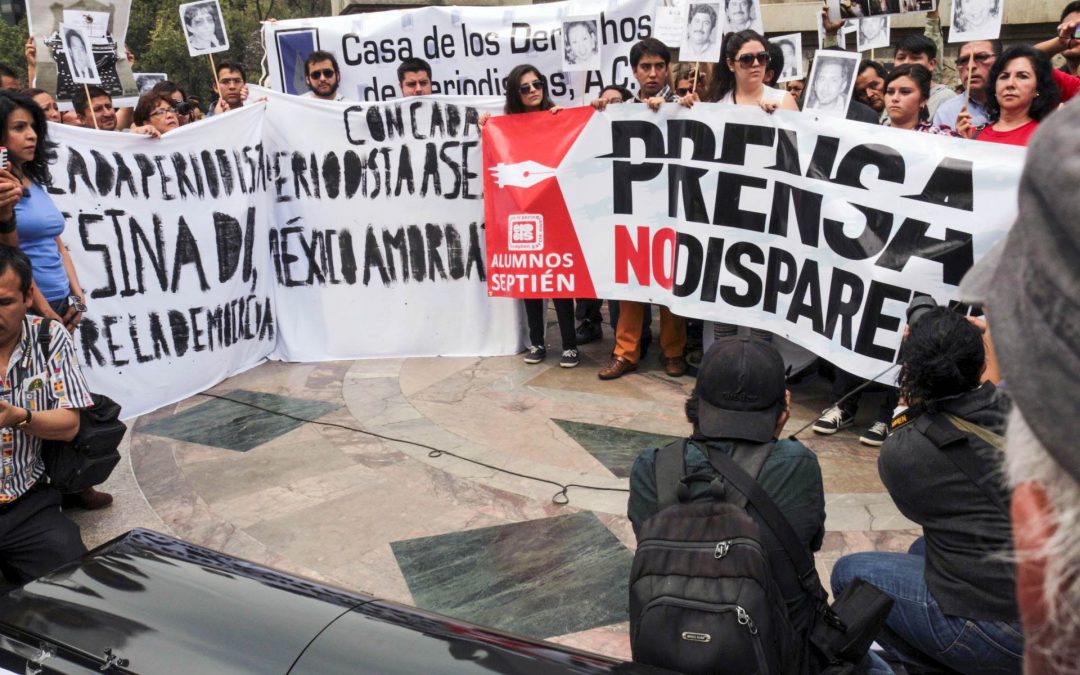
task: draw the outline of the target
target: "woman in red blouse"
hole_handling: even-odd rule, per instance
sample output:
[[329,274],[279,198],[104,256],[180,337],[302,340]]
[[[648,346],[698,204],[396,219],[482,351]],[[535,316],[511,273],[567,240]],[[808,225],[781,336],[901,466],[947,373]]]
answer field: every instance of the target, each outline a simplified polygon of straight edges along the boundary
[[964,110],[957,118],[957,130],[966,137],[985,141],[1025,146],[1037,127],[1040,120],[1056,109],[1060,101],[1060,93],[1052,74],[1052,68],[1046,56],[1027,45],[1017,45],[1007,50],[998,58],[989,74],[990,87],[987,98],[987,106],[994,123],[976,128],[971,123],[970,115]]

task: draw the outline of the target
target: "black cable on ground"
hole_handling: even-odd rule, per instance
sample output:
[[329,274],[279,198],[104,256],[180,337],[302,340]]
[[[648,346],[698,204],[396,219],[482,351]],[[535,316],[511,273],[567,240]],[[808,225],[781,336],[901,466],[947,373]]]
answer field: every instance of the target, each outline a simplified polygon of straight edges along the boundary
[[[894,363],[871,379],[867,380],[843,396],[826,409],[821,412],[823,414],[832,408],[838,406],[847,399],[871,385],[877,383],[877,380],[885,375],[890,371],[899,366],[899,363]],[[815,423],[818,419],[813,419],[795,432],[789,435],[792,438],[796,438],[797,436]]]
[[437,458],[445,455],[486,468],[506,474],[551,485],[561,489],[552,496],[551,501],[558,505],[569,505],[568,489],[573,488],[598,491],[621,492],[629,493],[629,489],[575,484],[576,483],[563,484],[556,481],[509,470],[452,452],[414,441],[392,437],[346,425],[309,419],[274,410],[252,403],[216,394],[202,392],[197,395],[231,402],[297,421],[342,429],[391,442],[406,444],[428,450],[428,457]]

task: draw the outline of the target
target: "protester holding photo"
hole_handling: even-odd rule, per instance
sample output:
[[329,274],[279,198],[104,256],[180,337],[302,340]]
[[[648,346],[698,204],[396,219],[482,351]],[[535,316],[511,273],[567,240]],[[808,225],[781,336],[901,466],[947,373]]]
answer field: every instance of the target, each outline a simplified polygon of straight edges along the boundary
[[134,123],[140,126],[148,124],[161,134],[180,127],[179,117],[174,107],[172,99],[153,90],[140,97],[134,111]]
[[246,69],[238,62],[228,60],[217,63],[217,81],[212,87],[219,97],[216,103],[206,112],[207,117],[242,107],[247,99],[248,93],[246,82]]
[[888,118],[883,124],[894,128],[914,130],[919,132],[958,137],[960,134],[950,128],[934,125],[930,122],[927,107],[932,81],[932,76],[929,70],[918,64],[906,64],[895,68],[885,77],[884,105]]
[[[547,78],[531,65],[523,64],[512,69],[507,77],[507,83],[504,113],[508,115],[544,111],[557,112],[561,109],[552,102],[549,95]],[[529,364],[540,364],[546,357],[545,337],[546,331],[546,299],[524,299],[529,332],[529,344],[524,361]],[[562,341],[561,367],[570,368],[579,365],[579,357],[576,343],[573,299],[553,299]]]
[[1025,146],[1041,120],[1056,109],[1061,96],[1052,74],[1049,60],[1042,53],[1027,45],[1017,45],[1007,50],[998,57],[990,72],[987,94],[987,108],[993,123],[976,128],[971,121],[971,114],[965,110],[960,112],[957,119],[957,130],[965,137],[991,142]]

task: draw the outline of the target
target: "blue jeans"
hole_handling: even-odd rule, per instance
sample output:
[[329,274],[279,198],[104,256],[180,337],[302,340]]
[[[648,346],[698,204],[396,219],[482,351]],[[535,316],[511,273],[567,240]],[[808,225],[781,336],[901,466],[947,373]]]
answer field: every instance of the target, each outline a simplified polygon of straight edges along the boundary
[[895,603],[877,641],[911,672],[1010,673],[1022,673],[1023,637],[1019,621],[1011,622],[966,619],[945,614],[929,592],[924,575],[925,542],[920,537],[906,554],[882,552],[855,553],[840,558],[833,569],[831,583],[834,596],[839,595],[854,578],[859,577],[873,584],[893,598]]

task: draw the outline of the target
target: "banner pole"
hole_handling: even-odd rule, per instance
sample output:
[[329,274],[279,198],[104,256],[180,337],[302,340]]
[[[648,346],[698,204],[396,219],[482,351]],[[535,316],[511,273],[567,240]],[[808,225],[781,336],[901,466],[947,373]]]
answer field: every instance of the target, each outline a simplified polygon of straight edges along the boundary
[[88,84],[84,81],[84,91],[86,96],[87,104],[90,110],[95,130],[96,129],[100,130],[96,116],[88,88]]
[[692,81],[691,94],[695,93],[696,89],[696,84],[698,80],[699,74],[700,62],[696,61],[695,63]]
[[965,99],[963,109],[967,109],[970,96],[970,82],[972,74],[974,50],[969,53],[968,73],[967,80],[965,84]]

